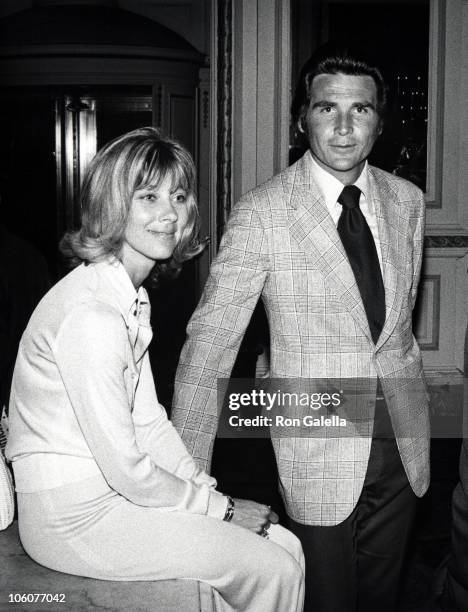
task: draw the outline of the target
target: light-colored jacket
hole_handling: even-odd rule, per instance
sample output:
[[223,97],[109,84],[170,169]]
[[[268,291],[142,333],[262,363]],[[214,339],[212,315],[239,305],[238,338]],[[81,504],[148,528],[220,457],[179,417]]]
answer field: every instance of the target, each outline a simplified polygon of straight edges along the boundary
[[54,488],[99,475],[103,475],[110,487],[136,505],[162,508],[223,517],[227,500],[214,489],[216,481],[200,470],[186,450],[157,398],[147,350],[152,334],[150,325],[148,296],[142,287],[136,292],[124,267],[118,262],[104,261],[96,264],[81,265],[54,286],[42,300],[33,314],[21,341],[13,379],[10,407],[10,426],[6,454],[13,463],[17,491],[25,493]]
[[[423,495],[429,483],[429,424],[427,400],[420,351],[412,332],[412,316],[421,268],[424,228],[424,202],[422,192],[413,184],[370,166],[369,176],[376,212],[381,249],[386,302],[386,320],[378,342],[374,345],[355,278],[335,226],[310,172],[311,157],[309,152],[295,164],[244,196],[233,208],[218,255],[212,266],[203,296],[188,326],[188,337],[181,356],[176,378],[173,421],[191,453],[206,467],[209,463],[218,422],[217,379],[229,376],[242,338],[258,299],[263,300],[270,327],[270,377],[286,379],[368,379],[375,390],[378,376],[382,386],[405,471],[416,495]],[[355,507],[363,486],[371,444],[372,425],[367,435],[331,438],[325,431],[323,437],[302,438],[287,436],[273,439],[282,493],[288,514],[299,523],[321,525],[333,525],[342,522]],[[372,423],[374,403],[374,397],[362,408],[364,417]]]

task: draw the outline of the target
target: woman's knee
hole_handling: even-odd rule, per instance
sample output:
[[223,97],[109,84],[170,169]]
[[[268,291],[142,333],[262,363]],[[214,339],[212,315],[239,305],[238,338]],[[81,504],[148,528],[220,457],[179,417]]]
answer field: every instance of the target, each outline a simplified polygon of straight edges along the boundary
[[286,563],[282,573],[283,577],[286,582],[291,582],[298,583],[303,580],[304,574],[304,570],[299,561],[295,559],[289,555]]
[[303,551],[301,542],[291,531],[279,525],[272,525],[270,529],[271,537],[270,536],[271,541],[277,544],[283,548],[295,559],[302,569],[304,571],[305,564]]
[[294,551],[271,541],[270,546],[266,549],[265,554],[269,560],[262,559],[262,566],[270,578],[274,578],[279,584],[285,585],[299,583],[303,578],[304,570],[301,565],[302,549],[300,546]]

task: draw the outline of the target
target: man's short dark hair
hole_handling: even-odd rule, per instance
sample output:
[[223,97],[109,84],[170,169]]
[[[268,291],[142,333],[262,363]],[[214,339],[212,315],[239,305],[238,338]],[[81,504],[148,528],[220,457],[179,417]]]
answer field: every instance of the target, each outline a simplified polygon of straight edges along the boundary
[[302,126],[309,107],[312,81],[317,76],[321,74],[341,74],[355,76],[371,76],[375,82],[377,95],[377,112],[381,120],[383,120],[386,108],[387,96],[387,86],[379,69],[370,62],[363,50],[354,45],[341,45],[334,43],[327,43],[319,48],[302,67],[291,108],[294,125]]

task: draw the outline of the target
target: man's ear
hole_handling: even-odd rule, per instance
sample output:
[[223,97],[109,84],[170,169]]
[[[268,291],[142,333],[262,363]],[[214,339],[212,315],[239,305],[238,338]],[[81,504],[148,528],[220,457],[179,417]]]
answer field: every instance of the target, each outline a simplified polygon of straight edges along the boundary
[[306,131],[305,118],[303,113],[302,112],[299,118],[296,123],[296,129],[297,129],[299,133],[306,135]]
[[380,136],[382,134],[384,126],[384,122],[382,118],[380,118],[379,121],[378,132],[378,136]]

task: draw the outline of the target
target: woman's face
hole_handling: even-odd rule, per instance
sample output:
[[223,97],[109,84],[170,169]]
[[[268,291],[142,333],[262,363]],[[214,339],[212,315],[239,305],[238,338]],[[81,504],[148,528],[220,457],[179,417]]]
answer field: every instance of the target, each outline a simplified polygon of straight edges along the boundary
[[133,281],[134,275],[140,276],[143,274],[147,276],[156,262],[170,258],[180,239],[188,219],[188,193],[182,188],[173,189],[172,178],[169,174],[157,187],[147,187],[136,190],[133,195],[128,219],[124,235],[121,254],[121,260]]

